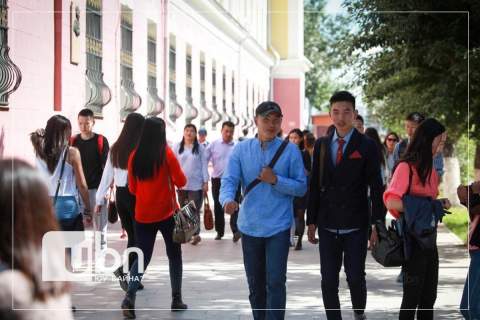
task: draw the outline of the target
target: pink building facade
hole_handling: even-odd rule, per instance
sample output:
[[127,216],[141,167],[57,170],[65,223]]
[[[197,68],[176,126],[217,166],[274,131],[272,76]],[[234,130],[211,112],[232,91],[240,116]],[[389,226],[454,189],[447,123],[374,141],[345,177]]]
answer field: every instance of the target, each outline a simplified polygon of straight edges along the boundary
[[[33,161],[33,150],[29,142],[29,133],[45,125],[47,120],[54,114],[62,114],[71,120],[74,134],[78,132],[76,117],[79,111],[87,106],[96,113],[94,131],[103,134],[113,144],[123,126],[123,119],[132,111],[148,116],[162,117],[168,124],[167,139],[174,142],[181,140],[184,124],[189,123],[208,130],[208,140],[220,138],[221,122],[228,120],[235,122],[237,137],[245,127],[254,133],[254,109],[260,102],[273,99],[283,107],[285,116],[283,130],[299,127],[304,105],[304,80],[305,64],[291,63],[303,57],[303,45],[300,54],[281,57],[276,51],[272,25],[276,24],[271,1],[263,0],[232,1],[220,0],[187,1],[173,0],[169,1],[129,0],[112,1],[100,0],[49,0],[44,1],[4,0],[8,6],[8,56],[21,72],[21,84],[8,98],[8,104],[0,105],[0,138],[4,157],[15,156]],[[289,28],[303,29],[303,20],[289,20]],[[280,1],[297,7],[300,1]]]

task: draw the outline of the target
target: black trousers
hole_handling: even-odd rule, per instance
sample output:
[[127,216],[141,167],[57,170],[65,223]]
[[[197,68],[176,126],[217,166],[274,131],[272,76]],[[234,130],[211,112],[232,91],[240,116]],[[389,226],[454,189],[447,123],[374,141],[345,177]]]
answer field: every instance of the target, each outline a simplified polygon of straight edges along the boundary
[[339,274],[343,263],[347,277],[347,282],[350,288],[350,294],[353,308],[356,314],[362,314],[365,310],[367,298],[367,292],[365,276],[365,264],[367,252],[367,243],[368,229],[367,227],[351,232],[343,234],[339,234],[326,230],[322,227],[319,227],[318,232],[319,239],[320,261],[322,279],[321,281],[322,295],[327,317],[328,320],[342,320],[341,316],[339,294]]
[[[137,241],[134,228],[135,214],[136,197],[130,193],[128,187],[116,187],[116,203],[117,211],[122,223],[122,227],[126,230],[128,237],[127,248],[137,247]],[[137,253],[131,252],[129,255],[129,269],[130,271],[134,262],[137,258]]]
[[[225,225],[225,220],[224,211],[219,201],[220,192],[221,184],[221,178],[212,178],[212,193],[214,201],[215,230],[220,237],[224,237]],[[238,231],[237,223],[238,217],[238,212],[231,215],[230,222],[230,226],[233,233]],[[235,202],[236,200],[238,203],[241,193],[240,183],[235,196]]]
[[403,281],[403,296],[399,318],[401,320],[411,320],[415,319],[415,312],[417,315],[417,320],[434,320],[433,309],[436,299],[437,293],[439,266],[439,259],[437,246],[434,250],[422,250],[416,239],[412,238],[411,253],[410,260],[405,262],[402,267]]

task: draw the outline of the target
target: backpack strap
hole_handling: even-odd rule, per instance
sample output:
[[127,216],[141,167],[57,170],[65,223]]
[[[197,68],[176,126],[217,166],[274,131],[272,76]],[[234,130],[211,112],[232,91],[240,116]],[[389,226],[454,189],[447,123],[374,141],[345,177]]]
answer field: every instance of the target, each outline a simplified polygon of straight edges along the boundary
[[76,142],[78,139],[80,135],[81,134],[77,134],[77,135],[71,137],[70,140],[70,146],[73,146],[71,147],[75,146]]
[[103,135],[99,134],[98,135],[98,146],[100,155],[104,154],[103,153],[104,138]]

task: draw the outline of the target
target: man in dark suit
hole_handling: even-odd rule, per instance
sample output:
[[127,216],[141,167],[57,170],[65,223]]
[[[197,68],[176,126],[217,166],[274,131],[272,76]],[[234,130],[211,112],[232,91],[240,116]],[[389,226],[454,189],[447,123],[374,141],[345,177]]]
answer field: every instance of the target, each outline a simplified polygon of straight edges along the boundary
[[[372,217],[374,221],[381,218],[383,186],[380,170],[380,157],[378,148],[373,140],[359,132],[353,125],[358,113],[355,109],[355,97],[347,91],[338,91],[330,99],[330,116],[336,129],[328,135],[317,139],[314,150],[313,163],[307,218],[309,243],[319,244],[322,283],[321,281],[322,294],[328,320],[342,319],[338,292],[339,276],[343,260],[349,286],[354,313],[354,320],[367,319],[365,312],[367,293],[365,277],[365,264],[368,241],[368,230],[371,223],[367,193],[370,186],[372,202]],[[376,233],[372,233],[371,241],[376,241]],[[323,162],[323,173],[320,173],[321,161]],[[318,239],[314,236],[318,225]],[[320,151],[323,143],[324,152]]]

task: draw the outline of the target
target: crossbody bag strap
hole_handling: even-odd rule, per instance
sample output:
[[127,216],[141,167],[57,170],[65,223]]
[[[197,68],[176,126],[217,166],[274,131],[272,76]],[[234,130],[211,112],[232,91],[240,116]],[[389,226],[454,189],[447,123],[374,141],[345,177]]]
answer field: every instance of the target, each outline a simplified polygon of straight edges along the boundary
[[64,152],[64,155],[61,167],[60,175],[58,180],[57,181],[57,186],[53,203],[54,208],[55,207],[57,200],[60,186],[63,175],[66,159],[68,153],[69,147],[67,146]]
[[319,178],[319,188],[322,192],[324,187],[323,184],[324,167],[325,159],[325,154],[326,150],[325,143],[325,138],[320,138],[322,139],[320,147],[320,159]]
[[[289,142],[289,141],[284,140],[281,145],[277,150],[274,156],[268,166],[269,166],[272,170],[275,165],[283,152],[287,146]],[[244,194],[242,199],[244,199],[251,190],[252,189],[262,181],[258,179],[256,179],[250,183],[247,187]]]

